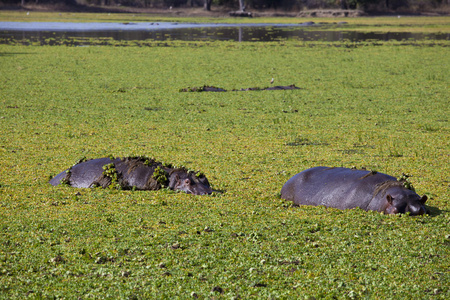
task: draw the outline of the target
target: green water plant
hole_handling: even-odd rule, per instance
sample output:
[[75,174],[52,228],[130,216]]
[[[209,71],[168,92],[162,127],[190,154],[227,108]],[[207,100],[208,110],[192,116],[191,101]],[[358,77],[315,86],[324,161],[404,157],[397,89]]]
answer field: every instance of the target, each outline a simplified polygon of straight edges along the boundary
[[157,167],[156,167],[152,175],[152,178],[156,180],[162,187],[166,187],[168,184],[168,179],[169,175],[164,169],[159,166]]
[[415,189],[412,184],[410,180],[411,176],[412,178],[413,176],[408,174],[402,173],[402,174],[398,179],[399,182],[402,182],[403,186],[408,189],[414,191],[415,191]]
[[76,160],[76,162],[72,165],[74,166],[83,162],[87,161],[87,160],[86,156],[81,157],[80,159]]
[[[103,166],[102,167],[103,170],[102,175],[106,178],[108,178],[110,182],[108,185],[109,188],[116,189],[121,189],[121,186],[119,182],[119,176],[114,163],[110,163]],[[104,186],[104,184],[101,185]]]
[[162,166],[168,168],[175,168],[175,166],[170,163],[164,162],[162,162]]
[[[91,47],[22,45],[0,45],[0,181],[0,299],[75,299],[79,298],[164,299],[299,299],[450,299],[449,253],[450,193],[445,175],[450,173],[448,159],[450,134],[448,41],[425,41],[313,42],[286,40],[272,43],[164,41],[117,41],[92,38]],[[417,217],[384,215],[359,209],[341,210],[319,206],[295,206],[278,198],[281,187],[295,174],[315,166],[362,166],[388,174],[400,174],[402,169],[413,176],[416,193],[432,195],[426,203],[429,214]],[[153,191],[105,189],[80,189],[50,186],[46,175],[63,170],[81,156],[108,158],[109,154],[143,153],[177,165],[195,166],[207,173],[214,190],[223,191],[209,196],[196,196],[162,189]],[[268,85],[272,77],[281,85],[295,83],[301,90],[269,92],[181,93],[176,88],[206,84],[219,85],[230,91],[235,88]],[[430,22],[442,22],[435,31],[449,27],[447,18],[390,18],[349,19],[349,22],[402,22],[401,30],[428,28]],[[393,145],[403,156],[394,156],[389,150]],[[392,26],[378,26],[379,31],[392,31]],[[424,122],[440,130],[424,130]],[[127,87],[127,93],[110,93],[123,87]],[[436,81],[426,77],[430,74],[440,74]],[[15,14],[27,18],[25,10]],[[64,18],[77,18],[62,12]],[[156,106],[161,110],[144,110]]]

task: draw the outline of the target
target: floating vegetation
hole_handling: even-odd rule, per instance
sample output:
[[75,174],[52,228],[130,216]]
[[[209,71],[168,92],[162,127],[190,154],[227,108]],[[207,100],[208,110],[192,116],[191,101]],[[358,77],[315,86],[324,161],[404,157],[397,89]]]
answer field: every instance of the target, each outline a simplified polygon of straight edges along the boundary
[[402,174],[398,179],[399,182],[402,182],[404,187],[410,190],[415,191],[415,189],[410,181],[410,179],[409,178],[413,176],[408,174],[402,173]]
[[170,168],[174,168],[174,166],[170,163],[162,162],[162,166],[165,167]]
[[[114,163],[110,163],[108,164],[107,164],[102,167],[104,171],[103,171],[102,175],[109,179],[109,184],[107,185],[111,188],[121,189],[121,185],[119,183],[119,176]],[[98,183],[100,185],[104,187],[106,186],[103,182],[102,184],[102,179],[100,179]]]
[[[60,181],[61,184],[63,185],[70,186],[70,174],[69,176],[69,177],[62,178]],[[69,174],[71,173],[67,173]]]
[[[449,245],[450,201],[448,151],[449,129],[448,48],[450,40],[309,42],[296,40],[273,42],[237,42],[134,41],[88,38],[76,41],[90,47],[76,47],[68,41],[60,42],[71,46],[42,46],[16,38],[17,42],[0,45],[0,126],[0,299],[47,298],[113,298],[146,299],[230,298],[253,299],[392,298],[407,299],[449,299],[450,286],[447,271],[450,264]],[[314,166],[349,166],[353,165],[388,174],[410,173],[418,194],[432,195],[425,203],[431,214],[412,218],[384,215],[359,209],[343,210],[321,207],[297,207],[278,198],[281,187],[291,176]],[[80,157],[107,157],[110,152],[122,157],[132,153],[146,153],[176,165],[194,166],[205,172],[216,191],[209,197],[198,197],[165,189],[153,191],[54,187],[47,183],[47,175],[65,170]],[[389,18],[346,18],[348,22],[409,23],[424,22],[421,29],[449,32],[448,18]],[[270,92],[230,92],[233,87],[268,87],[272,77],[278,85],[296,83],[303,90]],[[90,14],[90,18],[121,22],[144,22],[148,15],[116,15]],[[228,92],[208,93],[179,93],[179,87],[203,86],[206,82],[226,88]],[[40,20],[77,19],[80,15],[63,12]],[[154,165],[152,159],[131,154],[150,167],[164,169],[163,164]],[[38,12],[14,11],[23,20]],[[394,25],[375,28],[391,32]],[[403,156],[390,156],[392,147]],[[10,11],[0,11],[3,17]],[[143,108],[162,108],[157,111]]]
[[162,187],[164,187],[168,186],[168,179],[169,175],[165,170],[160,167],[156,167],[158,168],[155,168],[152,178],[156,180]]
[[325,146],[329,145],[328,143],[315,141],[310,141],[308,138],[298,137],[293,140],[295,141],[285,143],[285,145],[290,146],[303,146],[307,145],[320,146]]
[[87,161],[87,160],[86,156],[83,156],[83,157],[79,159],[75,162],[73,166],[74,166],[83,162]]

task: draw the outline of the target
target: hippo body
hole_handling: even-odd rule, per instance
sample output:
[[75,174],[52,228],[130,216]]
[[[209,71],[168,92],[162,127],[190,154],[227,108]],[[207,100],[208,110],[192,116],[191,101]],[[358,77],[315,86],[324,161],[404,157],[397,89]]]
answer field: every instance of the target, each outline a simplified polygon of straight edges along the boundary
[[[236,89],[230,90],[233,91],[254,91],[275,90],[294,90],[299,89],[301,88],[297,87],[293,84],[292,85],[284,86],[275,86],[260,88],[262,87],[255,87]],[[189,88],[180,89],[180,92],[228,92],[225,89],[213,86],[209,86],[206,85],[199,87],[187,87]]]
[[408,212],[412,215],[421,215],[427,212],[424,204],[428,198],[424,195],[422,198],[413,191],[408,189],[403,186],[403,182],[399,181],[394,177],[386,174],[362,170],[358,170],[343,168],[315,167],[297,174],[290,178],[282,188],[280,198],[291,201],[298,205],[311,205],[315,206],[322,205],[342,209],[350,209],[358,207],[365,210],[372,210],[389,214],[404,213]]
[[185,192],[198,195],[211,194],[212,190],[206,177],[202,174],[188,171],[184,168],[176,168],[157,162],[152,159],[141,157],[129,157],[125,158],[100,158],[91,160],[83,161],[60,173],[48,182],[54,186],[64,183],[76,188],[89,188],[99,186],[106,188],[113,183],[117,186],[123,189],[152,190],[158,190],[165,186],[175,190],[181,190]]

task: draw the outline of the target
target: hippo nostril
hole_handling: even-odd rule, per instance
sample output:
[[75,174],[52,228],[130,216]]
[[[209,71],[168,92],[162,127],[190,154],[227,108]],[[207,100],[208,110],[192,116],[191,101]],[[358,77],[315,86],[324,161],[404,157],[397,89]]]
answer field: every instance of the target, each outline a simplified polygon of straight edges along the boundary
[[425,213],[427,212],[425,208],[426,207],[421,206],[423,207],[420,207],[418,214],[419,215],[427,214]]
[[409,206],[407,209],[407,212],[410,212],[410,215],[414,216],[418,215],[422,215],[426,213],[426,209],[422,206],[417,207],[413,206]]

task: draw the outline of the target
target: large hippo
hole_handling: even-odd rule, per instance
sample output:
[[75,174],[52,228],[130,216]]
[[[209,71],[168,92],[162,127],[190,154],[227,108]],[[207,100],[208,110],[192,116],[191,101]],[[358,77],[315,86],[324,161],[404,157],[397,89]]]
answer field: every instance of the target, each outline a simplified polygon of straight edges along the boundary
[[184,168],[178,168],[144,157],[134,157],[118,158],[109,157],[90,160],[82,160],[70,168],[60,173],[50,180],[50,184],[55,186],[61,183],[80,188],[87,188],[100,186],[104,188],[110,186],[126,189],[149,190],[157,190],[163,187],[167,187],[173,190],[180,190],[191,194],[200,195],[211,194],[212,190],[206,177],[200,172],[189,171]]
[[425,195],[421,197],[413,191],[405,187],[409,185],[404,181],[399,181],[394,177],[373,171],[359,170],[344,168],[315,167],[297,174],[288,180],[281,190],[281,198],[287,200],[293,201],[296,205],[311,205],[315,206],[322,205],[342,209],[350,209],[358,207],[366,210],[373,210],[387,214],[408,213],[411,215],[421,215],[427,212],[424,204],[428,198]]

